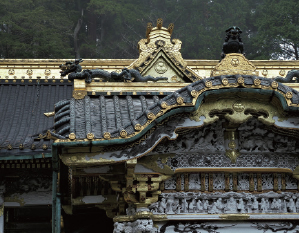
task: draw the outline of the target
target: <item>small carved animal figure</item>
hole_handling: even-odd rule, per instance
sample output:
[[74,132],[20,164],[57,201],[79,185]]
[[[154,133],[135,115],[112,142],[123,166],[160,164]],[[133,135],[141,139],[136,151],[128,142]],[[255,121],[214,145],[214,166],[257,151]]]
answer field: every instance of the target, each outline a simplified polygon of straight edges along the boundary
[[222,60],[226,55],[226,54],[233,53],[242,53],[243,55],[243,44],[240,35],[242,32],[240,28],[235,26],[232,26],[226,30],[226,37],[225,41],[223,45],[221,57]]

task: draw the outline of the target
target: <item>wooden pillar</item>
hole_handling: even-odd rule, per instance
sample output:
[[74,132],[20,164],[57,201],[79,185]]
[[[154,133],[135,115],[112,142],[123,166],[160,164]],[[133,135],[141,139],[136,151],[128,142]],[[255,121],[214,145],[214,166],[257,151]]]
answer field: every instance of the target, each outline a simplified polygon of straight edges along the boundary
[[4,201],[2,196],[0,196],[0,233],[4,233],[4,204],[3,200]]

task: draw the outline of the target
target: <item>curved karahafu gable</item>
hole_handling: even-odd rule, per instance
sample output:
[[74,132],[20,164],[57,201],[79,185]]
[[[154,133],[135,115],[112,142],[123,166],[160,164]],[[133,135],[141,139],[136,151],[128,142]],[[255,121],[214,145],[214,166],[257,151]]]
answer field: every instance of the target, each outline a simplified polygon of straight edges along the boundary
[[[218,120],[221,115],[229,122],[227,128],[234,128],[255,116],[264,124],[281,128],[293,135],[299,131],[299,94],[296,90],[275,81],[260,77],[245,75],[228,75],[213,77],[195,82],[161,99],[157,97],[150,100],[145,97],[140,97],[140,106],[135,105],[137,97],[127,96],[120,105],[119,96],[109,98],[102,96],[96,98],[88,96],[81,100],[62,101],[56,104],[55,127],[56,132],[51,135],[57,138],[53,146],[61,149],[62,159],[67,165],[79,165],[113,163],[139,157],[153,150],[156,145],[165,137],[171,140],[177,139],[180,130],[199,127],[210,124]],[[227,154],[234,163],[239,155],[232,150],[231,155]],[[121,109],[124,103],[128,105],[126,109]],[[138,107],[140,113],[135,112]],[[108,122],[112,120],[114,124]]]

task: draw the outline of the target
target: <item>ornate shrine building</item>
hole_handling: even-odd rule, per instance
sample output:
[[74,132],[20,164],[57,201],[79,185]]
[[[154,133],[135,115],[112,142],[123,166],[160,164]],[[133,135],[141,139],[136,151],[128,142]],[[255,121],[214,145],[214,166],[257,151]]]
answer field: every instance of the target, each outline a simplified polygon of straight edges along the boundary
[[178,233],[271,232],[292,233],[299,232],[299,102],[299,61],[250,61],[242,54],[240,34],[236,27],[228,28],[221,61],[201,60],[184,60],[180,52],[182,41],[171,38],[173,23],[166,29],[159,18],[156,28],[148,25],[145,38],[139,41],[140,57],[135,60],[98,60],[88,59],[71,63],[66,60],[0,60],[0,233],[26,232],[81,233],[85,232],[144,233]]

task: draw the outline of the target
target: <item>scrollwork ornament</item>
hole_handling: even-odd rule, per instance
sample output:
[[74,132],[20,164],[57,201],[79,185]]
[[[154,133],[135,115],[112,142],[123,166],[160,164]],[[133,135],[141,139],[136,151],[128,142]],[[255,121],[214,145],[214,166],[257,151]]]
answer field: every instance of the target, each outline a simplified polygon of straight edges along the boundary
[[225,86],[229,84],[227,83],[229,83],[227,78],[223,78],[225,79],[222,79],[222,84]]
[[275,89],[278,88],[278,82],[274,81],[271,83],[271,87]]
[[140,124],[136,124],[134,127],[134,128],[136,131],[140,131],[142,127]]
[[76,137],[75,133],[70,133],[69,135],[69,139],[73,140],[77,138]]
[[94,138],[94,134],[92,133],[88,133],[87,135],[87,139],[92,140]]
[[103,135],[104,139],[109,140],[111,138],[111,134],[109,132],[105,132]]
[[291,99],[293,96],[292,92],[287,92],[286,94],[286,98]]
[[242,103],[241,101],[236,101],[232,106],[235,111],[238,112],[242,112],[245,108],[245,107]]
[[123,138],[127,137],[127,131],[123,129],[123,130],[120,131],[120,136]]
[[212,87],[212,82],[211,81],[207,81],[206,83],[205,81],[205,86],[208,88]]
[[180,105],[184,103],[184,101],[183,97],[179,96],[181,97],[178,97],[176,101],[177,101],[178,105],[179,103]]

